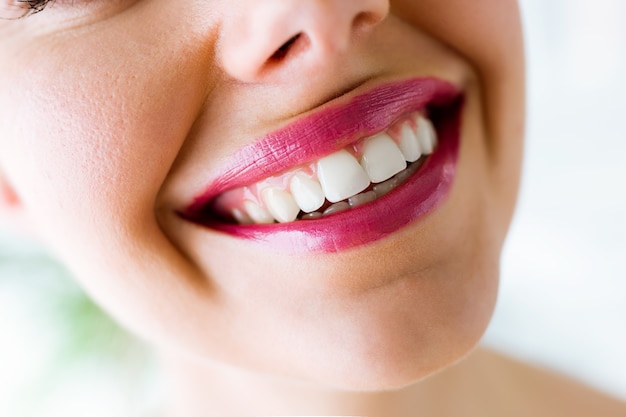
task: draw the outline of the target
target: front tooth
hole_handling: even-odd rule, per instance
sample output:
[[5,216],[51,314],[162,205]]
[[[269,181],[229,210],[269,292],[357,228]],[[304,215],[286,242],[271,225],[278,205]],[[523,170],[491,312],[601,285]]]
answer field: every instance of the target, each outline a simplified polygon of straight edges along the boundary
[[278,222],[282,223],[294,221],[299,213],[300,209],[291,194],[278,188],[271,187],[263,190],[262,195],[262,199],[270,213]]
[[400,136],[399,147],[405,159],[409,162],[414,162],[418,160],[421,156],[421,148],[420,143],[415,133],[412,128],[408,123],[404,123],[401,129]]
[[260,224],[267,224],[274,223],[274,217],[264,208],[252,201],[248,200],[244,202],[244,208],[248,215],[255,223]]
[[394,141],[385,133],[381,133],[365,140],[363,147],[363,154],[361,160],[361,164],[367,173],[372,183],[378,183],[386,180],[406,168],[407,164],[404,156]]
[[317,175],[326,198],[333,203],[346,199],[362,191],[368,187],[370,183],[369,178],[356,159],[350,153],[345,150],[340,150],[317,161]]
[[416,135],[421,146],[422,152],[425,154],[431,154],[434,150],[435,146],[437,142],[436,132],[433,125],[431,121],[419,114],[416,118],[417,128]]
[[293,197],[300,208],[303,212],[308,213],[313,212],[322,206],[325,200],[325,195],[319,183],[303,174],[298,173],[290,180],[290,190]]
[[231,213],[234,219],[240,224],[251,224],[254,222],[251,218],[247,213],[242,210],[238,208],[233,208],[235,209],[232,209]]

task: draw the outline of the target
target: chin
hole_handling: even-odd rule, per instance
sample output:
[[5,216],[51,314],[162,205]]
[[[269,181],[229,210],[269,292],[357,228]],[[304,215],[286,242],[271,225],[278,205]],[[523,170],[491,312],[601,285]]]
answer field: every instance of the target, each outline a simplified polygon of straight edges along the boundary
[[[498,282],[497,262],[489,268],[478,269],[476,263],[464,267],[460,262],[442,270],[408,276],[360,295],[357,299],[343,299],[325,306],[332,314],[319,316],[301,344],[308,347],[308,359],[304,361],[300,350],[292,359],[300,378],[334,389],[359,392],[370,392],[398,390],[425,379],[460,361],[477,345],[490,321],[496,301]],[[466,269],[480,270],[473,274],[466,273]]]

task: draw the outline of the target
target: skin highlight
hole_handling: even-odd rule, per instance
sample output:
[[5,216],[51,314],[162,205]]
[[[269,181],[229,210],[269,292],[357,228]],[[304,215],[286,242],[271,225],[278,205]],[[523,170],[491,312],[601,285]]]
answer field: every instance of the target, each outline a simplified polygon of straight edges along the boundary
[[[497,294],[499,257],[517,195],[524,119],[524,58],[517,2],[509,0],[460,1],[233,0],[189,1],[183,6],[168,0],[98,0],[70,5],[59,0],[42,12],[19,21],[0,21],[0,164],[4,219],[24,218],[39,240],[66,264],[89,294],[121,323],[156,346],[172,380],[172,416],[273,414],[287,413],[354,414],[405,416],[426,413],[470,372],[476,356],[453,368],[474,349],[491,317]],[[464,95],[457,174],[447,199],[431,213],[377,241],[330,253],[281,253],[190,222],[178,215],[205,187],[211,174],[222,169],[229,157],[258,138],[381,84],[430,76],[454,84]]]

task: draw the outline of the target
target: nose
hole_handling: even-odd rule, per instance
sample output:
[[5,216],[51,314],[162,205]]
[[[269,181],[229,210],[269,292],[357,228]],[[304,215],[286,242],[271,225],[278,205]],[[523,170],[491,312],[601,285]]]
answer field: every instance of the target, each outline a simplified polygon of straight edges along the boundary
[[303,77],[318,71],[344,53],[358,37],[362,37],[387,16],[389,9],[389,0],[248,0],[239,3],[238,11],[227,15],[222,26],[222,33],[218,52],[224,71],[235,79],[245,82],[258,82],[267,77],[288,73]]

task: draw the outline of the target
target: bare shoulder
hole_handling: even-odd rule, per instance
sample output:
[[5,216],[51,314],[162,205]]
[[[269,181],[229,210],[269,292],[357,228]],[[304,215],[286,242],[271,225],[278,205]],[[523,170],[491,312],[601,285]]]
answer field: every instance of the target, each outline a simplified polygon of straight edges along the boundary
[[478,375],[481,387],[475,388],[485,395],[492,394],[494,407],[506,415],[563,416],[573,417],[582,416],[626,417],[626,402],[618,400],[563,375],[515,360],[490,350],[478,349],[458,366],[470,372],[466,374]]

